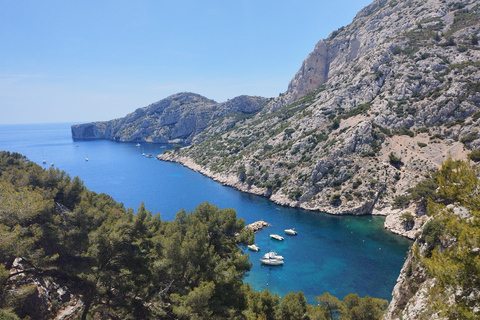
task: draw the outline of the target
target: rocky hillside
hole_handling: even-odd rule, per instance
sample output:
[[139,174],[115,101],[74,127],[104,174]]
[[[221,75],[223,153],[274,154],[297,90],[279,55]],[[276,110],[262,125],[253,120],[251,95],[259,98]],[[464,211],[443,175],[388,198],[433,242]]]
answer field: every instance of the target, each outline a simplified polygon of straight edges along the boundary
[[233,116],[232,122],[224,124],[228,127],[235,125],[235,119],[240,119],[262,109],[269,99],[257,97],[240,96],[222,103],[218,103],[197,94],[189,93],[178,93],[143,108],[138,109],[124,117],[104,122],[97,122],[72,126],[72,138],[77,139],[107,139],[124,142],[182,143],[191,143],[198,134],[206,127],[212,124],[213,120],[229,115]]
[[241,190],[266,196],[276,203],[335,214],[385,214],[391,230],[413,237],[423,219],[419,208],[410,208],[414,215],[413,232],[407,233],[400,219],[403,207],[392,209],[391,204],[396,197],[404,195],[408,189],[437,169],[450,154],[455,159],[465,159],[471,150],[478,150],[480,146],[478,131],[480,123],[480,6],[478,1],[419,0],[415,1],[377,0],[357,14],[351,24],[334,32],[326,39],[319,41],[288,86],[287,92],[269,102],[262,110],[238,122],[234,116],[218,117],[195,138],[198,143],[160,155],[158,159],[179,162],[210,177]]

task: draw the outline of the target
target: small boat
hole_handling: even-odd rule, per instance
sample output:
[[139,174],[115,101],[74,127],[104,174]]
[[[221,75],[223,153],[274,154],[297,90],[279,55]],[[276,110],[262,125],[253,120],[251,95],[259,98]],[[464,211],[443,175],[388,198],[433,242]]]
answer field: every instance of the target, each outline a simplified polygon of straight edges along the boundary
[[85,161],[88,161],[88,158],[86,156]]
[[290,235],[297,235],[297,232],[293,229],[295,228],[290,228],[292,229],[285,229],[285,234]]
[[146,157],[151,158],[153,158],[153,154],[152,153],[148,153],[150,154],[146,155]]
[[134,146],[139,147],[141,146],[140,143],[138,143]]
[[283,241],[284,239],[285,238],[277,234],[270,234],[270,236],[271,238],[279,241]]
[[260,248],[255,244],[251,244],[253,245],[249,245],[247,246],[249,250],[258,252],[259,250],[260,252]]
[[261,257],[260,262],[265,265],[277,266],[285,264],[283,259],[277,259],[266,257],[268,258],[262,258]]
[[42,160],[42,164],[46,164],[46,160]]
[[271,251],[267,253],[263,256],[263,259],[271,259],[284,260],[284,257],[280,255],[276,255],[278,254],[274,251]]
[[54,167],[54,163],[53,162],[49,165],[52,167]]

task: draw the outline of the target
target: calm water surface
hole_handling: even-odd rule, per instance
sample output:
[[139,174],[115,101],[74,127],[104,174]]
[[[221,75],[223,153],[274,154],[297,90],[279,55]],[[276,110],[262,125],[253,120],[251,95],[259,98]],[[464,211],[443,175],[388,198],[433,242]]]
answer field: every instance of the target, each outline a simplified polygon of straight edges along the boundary
[[[303,291],[309,303],[315,303],[314,297],[326,291],[340,298],[349,293],[356,293],[390,300],[392,291],[401,268],[410,242],[383,230],[383,217],[367,217],[335,216],[278,206],[261,197],[242,193],[213,181],[180,165],[143,157],[142,153],[158,154],[172,145],[142,144],[139,148],[132,143],[118,143],[110,141],[72,141],[69,123],[54,124],[0,125],[0,149],[22,153],[31,160],[48,169],[52,162],[56,168],[66,171],[71,177],[78,176],[90,190],[111,195],[115,200],[136,209],[143,200],[148,210],[160,213],[163,220],[172,220],[180,209],[191,211],[201,202],[209,201],[221,208],[235,208],[238,216],[246,220],[246,224],[262,219],[273,225],[257,233],[256,242],[261,248],[260,252],[249,252],[253,266],[245,280],[257,291],[268,289],[282,296],[291,291]],[[269,247],[285,257],[285,264],[281,267],[262,267],[258,260]],[[269,233],[284,234],[284,229],[294,227],[299,236],[286,236],[283,242],[269,240]],[[42,165],[42,160],[46,160],[48,164]]]

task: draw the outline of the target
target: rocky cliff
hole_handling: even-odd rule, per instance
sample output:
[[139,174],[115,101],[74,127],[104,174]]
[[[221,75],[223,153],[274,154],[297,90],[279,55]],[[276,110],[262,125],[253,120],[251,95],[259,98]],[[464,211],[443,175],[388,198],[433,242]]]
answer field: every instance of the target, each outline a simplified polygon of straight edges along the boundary
[[[212,125],[213,121],[226,115],[232,115],[238,119],[258,111],[267,103],[268,99],[259,97],[240,96],[222,103],[216,102],[194,93],[178,93],[143,108],[139,108],[125,117],[105,122],[97,122],[72,126],[72,138],[77,139],[107,139],[124,142],[183,143],[191,143],[199,133],[203,131],[205,127]],[[233,126],[236,120],[232,120],[227,126]]]
[[[438,168],[449,155],[456,159],[465,159],[470,151],[480,148],[480,139],[477,133],[480,122],[480,48],[478,42],[480,27],[480,9],[477,1],[394,1],[378,0],[358,13],[351,24],[334,32],[326,39],[319,41],[288,86],[287,92],[269,102],[261,111],[230,126],[228,116],[207,127],[197,136],[198,142],[182,149],[160,155],[159,159],[180,162],[224,183],[245,191],[261,194],[280,204],[337,214],[362,214],[369,213],[391,215],[389,228],[414,238],[414,232],[407,233],[399,220],[403,208],[391,209],[393,199],[406,193],[408,189]],[[416,215],[416,208],[412,207],[416,229],[423,223],[421,215]]]

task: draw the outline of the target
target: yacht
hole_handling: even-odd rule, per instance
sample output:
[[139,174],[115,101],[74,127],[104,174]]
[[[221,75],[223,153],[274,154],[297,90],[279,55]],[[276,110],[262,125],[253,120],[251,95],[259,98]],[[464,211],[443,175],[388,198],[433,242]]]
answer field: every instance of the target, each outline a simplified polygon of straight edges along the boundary
[[290,235],[297,235],[297,232],[293,229],[295,228],[290,228],[292,229],[285,229],[285,234]]
[[284,257],[280,255],[278,255],[275,251],[271,251],[267,253],[263,256],[263,259],[271,259],[284,260]]
[[267,256],[266,258],[264,257],[260,259],[260,262],[265,265],[278,266],[282,265],[284,264],[284,260],[282,259],[271,258]]
[[283,241],[284,239],[285,238],[277,234],[270,234],[270,236],[271,238],[279,241]]
[[258,252],[259,250],[260,252],[260,248],[255,244],[251,244],[253,245],[249,245],[247,246],[249,250]]

